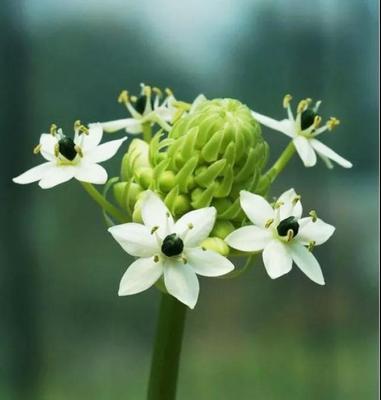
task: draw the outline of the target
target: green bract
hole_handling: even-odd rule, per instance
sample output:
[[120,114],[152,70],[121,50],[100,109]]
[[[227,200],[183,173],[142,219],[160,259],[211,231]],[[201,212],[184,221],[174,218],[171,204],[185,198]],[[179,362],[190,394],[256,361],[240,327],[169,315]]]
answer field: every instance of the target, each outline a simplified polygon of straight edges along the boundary
[[172,213],[178,217],[190,210],[211,206],[216,207],[218,214],[214,235],[224,237],[242,223],[244,216],[241,210],[239,200],[239,192],[244,189],[255,193],[257,184],[268,155],[268,145],[262,138],[260,126],[251,115],[251,110],[235,99],[214,99],[201,102],[191,109],[190,113],[182,117],[174,124],[167,136],[158,131],[149,144],[135,138],[122,162],[121,182],[114,186],[114,193],[119,203],[130,211],[134,218],[139,218],[139,193],[150,188],[160,195]]

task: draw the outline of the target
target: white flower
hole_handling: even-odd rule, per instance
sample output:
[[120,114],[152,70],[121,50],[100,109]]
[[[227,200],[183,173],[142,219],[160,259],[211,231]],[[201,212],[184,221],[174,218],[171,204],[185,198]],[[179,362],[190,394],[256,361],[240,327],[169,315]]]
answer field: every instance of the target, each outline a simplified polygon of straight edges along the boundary
[[199,290],[199,284],[196,274],[210,277],[223,275],[233,270],[234,266],[228,259],[217,253],[201,247],[201,242],[208,237],[214,225],[216,217],[216,211],[214,207],[203,208],[189,212],[175,222],[162,200],[151,191],[147,191],[141,205],[141,213],[144,224],[128,223],[111,227],[109,231],[115,239],[128,254],[139,258],[130,265],[120,281],[119,296],[136,294],[149,288],[163,276],[166,289],[170,294],[189,307],[193,309],[197,301]]
[[14,178],[13,181],[20,184],[26,184],[39,181],[39,186],[44,189],[50,188],[74,178],[80,181],[98,184],[104,184],[107,180],[107,172],[99,163],[107,160],[114,156],[117,151],[126,138],[110,141],[104,144],[100,144],[103,134],[101,125],[98,123],[89,125],[89,130],[76,122],[74,140],[64,135],[61,129],[57,130],[54,124],[49,135],[47,132],[41,135],[39,144],[35,149],[35,153],[40,152],[47,162],[37,166]]
[[241,206],[247,216],[254,225],[245,226],[236,230],[227,236],[225,240],[231,247],[242,251],[253,252],[263,251],[263,261],[268,274],[273,280],[291,271],[293,261],[311,280],[321,285],[325,283],[319,263],[311,252],[313,247],[326,242],[336,229],[316,217],[316,213],[312,211],[310,217],[302,218],[302,206],[299,197],[292,188],[281,195],[273,207],[261,196],[244,191],[240,193]]
[[311,167],[315,165],[317,160],[316,153],[319,155],[329,168],[333,167],[331,160],[346,168],[352,167],[351,163],[339,155],[320,141],[315,138],[327,130],[332,131],[340,122],[337,118],[331,117],[324,126],[320,127],[321,117],[317,113],[321,103],[319,100],[313,108],[309,108],[311,101],[310,99],[302,100],[299,104],[297,110],[296,119],[294,116],[290,106],[290,102],[292,98],[290,95],[286,95],[283,101],[283,105],[287,110],[288,118],[280,121],[276,120],[253,111],[252,113],[255,119],[262,124],[272,129],[279,131],[292,138],[295,147],[301,159],[306,167]]
[[[127,91],[123,91],[120,95],[118,101],[124,104],[132,117],[100,123],[106,132],[114,132],[122,129],[131,134],[138,134],[143,132],[143,124],[148,123],[152,124],[157,123],[164,129],[168,131],[172,128],[167,122],[171,122],[177,111],[177,109],[174,105],[176,100],[172,92],[168,89],[166,89],[167,96],[161,104],[160,101],[162,94],[158,88],[152,88],[141,83],[141,87],[142,87],[140,96],[130,98]],[[156,93],[153,100],[152,92]]]

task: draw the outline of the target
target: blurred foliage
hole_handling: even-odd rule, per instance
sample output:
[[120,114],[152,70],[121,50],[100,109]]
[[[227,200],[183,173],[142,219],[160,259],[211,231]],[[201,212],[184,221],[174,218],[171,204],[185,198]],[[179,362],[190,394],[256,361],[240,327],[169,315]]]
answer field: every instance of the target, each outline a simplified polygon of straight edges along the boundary
[[[316,250],[326,275],[327,287],[317,287],[295,269],[290,275],[272,282],[266,275],[260,259],[250,273],[234,281],[202,279],[201,298],[195,311],[189,313],[179,388],[179,399],[227,399],[236,398],[283,399],[375,399],[377,392],[377,306],[378,284],[377,259],[378,234],[377,217],[378,102],[377,89],[378,74],[376,2],[345,0],[306,2],[254,2],[240,0],[233,9],[229,1],[177,5],[174,0],[163,0],[163,10],[173,10],[164,21],[162,11],[145,3],[109,1],[107,13],[97,2],[88,2],[85,12],[78,2],[67,1],[61,7],[45,0],[23,2],[6,0],[0,12],[1,42],[0,81],[2,146],[1,167],[2,236],[0,246],[0,399],[144,399],[158,298],[154,290],[129,298],[117,298],[118,281],[130,261],[106,232],[100,212],[74,182],[46,192],[34,186],[14,186],[9,179],[38,162],[30,151],[41,133],[54,121],[68,130],[78,117],[85,122],[114,119],[126,115],[115,99],[121,89],[138,90],[140,81],[174,89],[177,96],[191,101],[201,91],[208,97],[237,97],[260,112],[282,118],[281,100],[285,93],[324,99],[323,113],[340,117],[342,125],[324,141],[356,164],[353,170],[327,171],[322,163],[314,169],[304,169],[296,157],[272,191],[274,195],[291,186],[302,192],[305,208],[317,208],[321,217],[337,226],[336,236],[324,247]],[[271,146],[272,161],[287,142],[284,137],[266,129],[263,134]],[[119,167],[115,159],[107,165],[116,174]],[[185,23],[181,28],[174,23],[177,17]],[[178,40],[178,50],[168,37]]]

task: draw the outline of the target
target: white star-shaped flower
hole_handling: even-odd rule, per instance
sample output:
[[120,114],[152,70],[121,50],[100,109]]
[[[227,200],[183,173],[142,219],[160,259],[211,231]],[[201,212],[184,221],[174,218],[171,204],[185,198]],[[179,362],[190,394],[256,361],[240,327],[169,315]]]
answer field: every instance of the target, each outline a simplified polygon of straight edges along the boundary
[[50,133],[43,133],[40,137],[39,145],[36,146],[35,153],[40,152],[47,162],[39,165],[14,178],[13,181],[20,184],[28,184],[39,180],[39,186],[44,189],[50,188],[74,178],[80,181],[98,184],[104,184],[107,180],[107,172],[99,163],[107,160],[114,156],[117,151],[126,138],[110,141],[100,145],[103,133],[100,123],[90,125],[88,129],[76,123],[74,139],[64,135],[61,129],[58,129],[53,125]]
[[208,237],[215,223],[216,211],[214,207],[203,208],[189,212],[175,222],[162,200],[151,191],[147,191],[142,201],[141,208],[141,213],[144,224],[128,223],[111,227],[109,231],[115,239],[128,254],[139,258],[130,265],[121,280],[119,290],[119,296],[136,294],[145,290],[152,286],[163,276],[166,289],[170,294],[189,307],[193,309],[197,301],[199,292],[199,283],[196,274],[210,277],[223,275],[233,270],[234,266],[228,259],[213,251],[207,250],[201,247],[201,243]]
[[315,165],[317,161],[317,153],[330,169],[333,167],[331,160],[346,168],[351,168],[352,164],[325,145],[319,140],[315,138],[327,130],[332,131],[340,122],[337,118],[331,117],[324,126],[320,126],[321,122],[321,118],[318,114],[318,110],[321,103],[319,100],[312,109],[309,107],[312,100],[308,99],[302,100],[298,105],[296,117],[295,118],[290,106],[290,102],[292,98],[290,95],[286,95],[283,101],[283,105],[287,110],[288,118],[280,121],[276,120],[253,111],[252,114],[258,122],[270,128],[283,133],[291,138],[298,153],[303,162],[306,167],[311,167]]
[[[138,134],[143,132],[143,124],[148,123],[152,124],[157,123],[164,129],[168,131],[171,127],[167,122],[171,122],[177,111],[177,109],[174,105],[176,100],[172,92],[168,89],[166,89],[167,96],[161,104],[160,101],[162,94],[158,88],[152,88],[141,83],[141,87],[142,87],[140,96],[130,98],[127,91],[123,91],[120,95],[118,101],[124,104],[132,117],[100,123],[106,132],[114,132],[122,129],[131,134]],[[152,93],[153,91],[155,94],[154,99]]]
[[302,206],[299,197],[292,188],[281,195],[273,207],[261,196],[244,191],[240,193],[241,206],[248,218],[255,225],[249,225],[238,229],[227,236],[225,240],[232,248],[247,252],[258,252],[263,251],[262,257],[268,275],[274,279],[279,277],[291,271],[293,262],[313,281],[321,285],[325,283],[319,263],[311,252],[313,247],[322,244],[327,241],[334,232],[335,228],[316,217],[316,212],[310,212],[311,217],[302,218]]

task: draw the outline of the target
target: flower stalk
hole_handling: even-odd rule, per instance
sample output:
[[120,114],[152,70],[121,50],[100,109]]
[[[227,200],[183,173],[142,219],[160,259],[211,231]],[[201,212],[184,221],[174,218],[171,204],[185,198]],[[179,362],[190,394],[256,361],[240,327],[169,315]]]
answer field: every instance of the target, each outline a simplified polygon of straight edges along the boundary
[[293,142],[291,141],[286,147],[278,159],[268,171],[262,176],[260,180],[259,187],[262,187],[262,183],[271,185],[277,177],[284,169],[295,153],[296,150]]
[[124,223],[128,221],[128,217],[116,207],[105,198],[102,194],[98,192],[92,184],[87,182],[80,182],[82,186],[85,190],[90,196],[104,211],[110,215],[116,220],[121,223]]
[[174,400],[176,396],[176,392],[179,364],[186,313],[187,307],[172,296],[163,293],[161,299],[158,322],[151,365],[147,400]]

